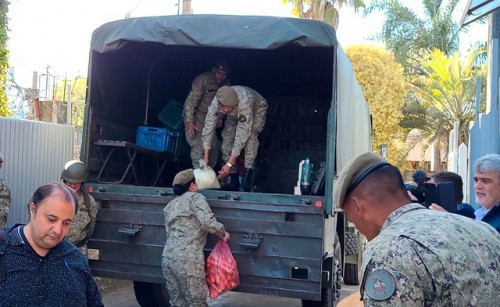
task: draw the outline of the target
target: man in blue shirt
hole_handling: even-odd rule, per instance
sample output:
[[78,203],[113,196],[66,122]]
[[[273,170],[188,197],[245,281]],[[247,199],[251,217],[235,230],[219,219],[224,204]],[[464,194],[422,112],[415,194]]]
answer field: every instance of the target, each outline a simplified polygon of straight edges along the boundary
[[0,248],[6,251],[0,257],[0,306],[103,306],[100,294],[85,257],[74,245],[64,239],[72,222],[78,207],[75,194],[63,184],[50,184],[38,187],[28,205],[29,215],[29,223],[25,225],[16,225],[11,228],[5,228],[0,235],[1,243]]

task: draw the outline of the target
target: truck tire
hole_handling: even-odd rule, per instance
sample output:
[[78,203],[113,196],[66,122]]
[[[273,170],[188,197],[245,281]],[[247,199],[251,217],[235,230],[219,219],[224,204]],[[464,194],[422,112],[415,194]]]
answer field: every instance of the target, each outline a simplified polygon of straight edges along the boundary
[[345,232],[345,255],[351,255],[359,253],[359,247],[358,238],[356,233],[349,232]]
[[344,283],[347,285],[359,285],[359,264],[351,264],[347,263],[345,264]]
[[157,307],[170,306],[169,301],[168,291],[164,285],[144,282],[134,281],[134,291],[136,299],[140,306],[145,307]]

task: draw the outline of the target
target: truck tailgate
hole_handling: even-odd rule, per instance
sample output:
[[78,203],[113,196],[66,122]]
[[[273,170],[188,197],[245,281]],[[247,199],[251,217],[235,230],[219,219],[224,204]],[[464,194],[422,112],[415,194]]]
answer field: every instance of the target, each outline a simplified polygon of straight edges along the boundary
[[[204,191],[217,219],[224,224],[232,236],[228,243],[238,264],[241,284],[234,290],[245,292],[316,300],[320,300],[321,290],[324,221],[322,204],[325,200],[320,197],[310,197],[287,195],[271,195],[252,193],[240,193],[216,191]],[[167,202],[174,198],[171,189],[166,189],[111,185],[93,185],[93,195],[100,206],[95,229],[88,248],[100,250],[98,260],[89,260],[93,273],[97,276],[160,283],[164,282],[161,270],[161,257],[165,239],[165,231],[163,209]],[[210,234],[204,251],[207,256],[218,239]]]

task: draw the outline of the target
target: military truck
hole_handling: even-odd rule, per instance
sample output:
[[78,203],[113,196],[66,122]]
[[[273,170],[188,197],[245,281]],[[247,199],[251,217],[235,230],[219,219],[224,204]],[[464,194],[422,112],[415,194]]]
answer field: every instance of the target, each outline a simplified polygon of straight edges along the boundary
[[[232,65],[231,84],[249,86],[263,95],[269,104],[265,129],[259,136],[260,143],[251,192],[232,192],[220,190],[203,191],[218,220],[222,222],[231,234],[229,245],[238,264],[240,283],[234,291],[280,296],[302,299],[304,306],[333,306],[339,292],[342,268],[345,283],[357,284],[360,253],[355,229],[346,222],[341,212],[334,207],[332,193],[336,175],[350,157],[371,149],[371,126],[369,109],[354,75],[351,64],[337,41],[334,28],[319,21],[291,18],[213,15],[173,16],[132,18],[106,23],[92,33],[81,158],[89,168],[89,177],[86,183],[99,205],[96,227],[89,243],[91,268],[95,276],[133,280],[137,300],[143,306],[168,306],[168,296],[161,270],[161,255],[165,240],[163,208],[174,197],[171,181],[177,172],[192,166],[185,141],[182,120],[182,105],[189,92],[192,80],[199,74],[212,68],[217,59],[224,59]],[[316,171],[311,195],[294,195],[298,177],[298,164],[306,157],[310,157]],[[217,239],[210,236],[204,253],[209,254]],[[335,253],[336,241],[340,241],[342,253]]]

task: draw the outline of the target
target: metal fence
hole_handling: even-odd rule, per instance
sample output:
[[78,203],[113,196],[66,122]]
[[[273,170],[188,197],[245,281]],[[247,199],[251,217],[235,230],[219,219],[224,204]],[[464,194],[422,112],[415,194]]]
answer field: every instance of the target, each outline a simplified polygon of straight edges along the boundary
[[74,143],[74,126],[43,122],[0,117],[0,150],[4,155],[4,164],[0,172],[0,177],[6,180],[12,191],[12,204],[8,219],[8,226],[17,223],[28,223],[28,216],[26,206],[37,187],[43,184],[60,181],[60,175],[66,161],[73,159]]

